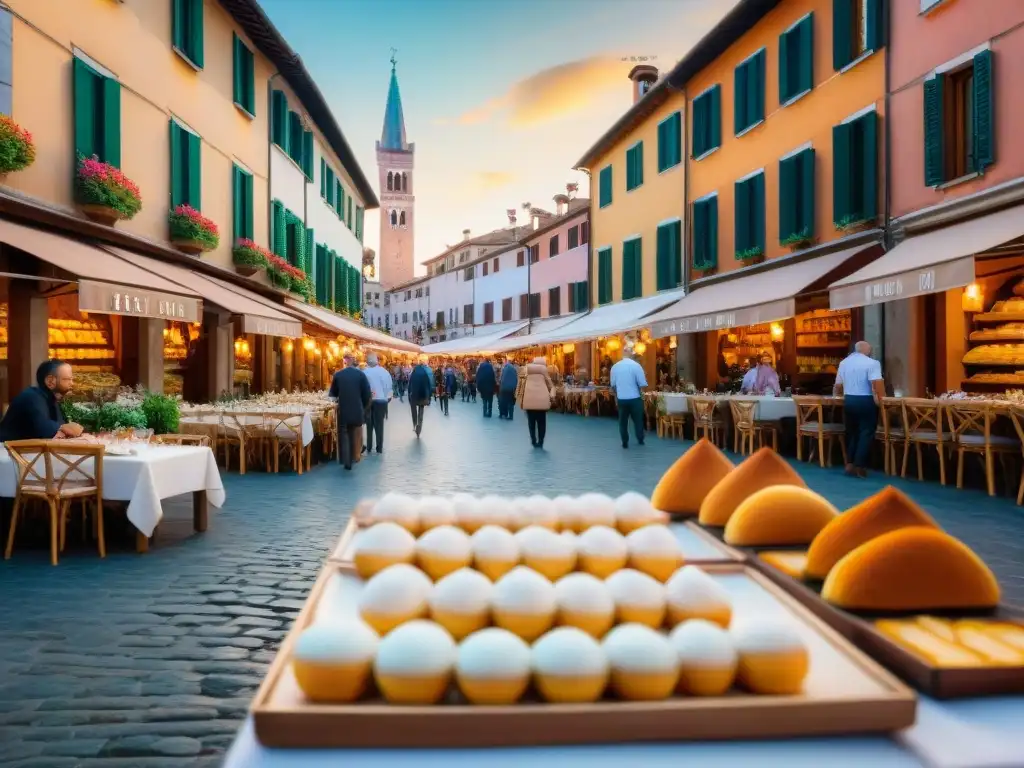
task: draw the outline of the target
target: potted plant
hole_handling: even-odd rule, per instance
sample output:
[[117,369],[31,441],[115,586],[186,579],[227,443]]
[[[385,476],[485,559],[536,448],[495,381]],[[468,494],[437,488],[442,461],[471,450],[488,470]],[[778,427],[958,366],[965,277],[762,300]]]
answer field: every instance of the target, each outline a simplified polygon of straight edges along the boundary
[[746,265],[754,264],[763,260],[764,252],[762,246],[755,246],[735,252],[735,258],[739,261]]
[[0,115],[0,180],[9,173],[22,170],[34,162],[36,155],[36,150],[30,133],[22,128],[9,117],[4,115]]
[[88,158],[80,157],[75,177],[75,196],[81,210],[91,220],[110,226],[120,220],[132,219],[142,208],[140,191],[137,185],[123,174],[121,170],[94,157]]
[[870,218],[859,218],[854,214],[848,214],[833,223],[837,230],[851,232],[867,228],[874,224],[874,219]]
[[245,276],[252,276],[260,270],[269,268],[269,260],[273,255],[267,250],[250,239],[243,238],[236,243],[232,252],[234,264],[237,272]]
[[811,236],[811,230],[808,225],[801,230],[793,233],[779,241],[782,246],[787,247],[794,251],[798,251],[813,245],[813,240]]
[[717,272],[716,265],[708,264],[709,265],[693,264],[691,271],[691,279],[698,279],[710,276]]
[[168,218],[171,243],[184,252],[194,255],[215,249],[219,243],[219,232],[217,224],[187,204],[181,204],[171,211]]

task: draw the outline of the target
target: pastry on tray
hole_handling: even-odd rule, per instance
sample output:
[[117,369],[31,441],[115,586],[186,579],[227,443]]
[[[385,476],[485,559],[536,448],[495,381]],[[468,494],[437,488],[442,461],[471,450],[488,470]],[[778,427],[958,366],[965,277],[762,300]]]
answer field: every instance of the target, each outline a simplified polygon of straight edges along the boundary
[[703,526],[724,527],[738,506],[747,498],[762,489],[779,485],[790,485],[806,487],[804,481],[785,460],[769,448],[765,447],[753,454],[727,475],[705,496],[700,508],[699,521]]
[[822,496],[806,488],[790,485],[780,485],[765,488],[749,496],[738,506],[725,527],[724,538],[726,543],[738,546],[777,546],[810,544],[822,529],[838,516],[839,511]]
[[587,529],[576,537],[576,544],[579,569],[600,578],[604,578],[626,566],[628,558],[628,546],[625,538],[615,529],[601,525]]
[[425,620],[414,620],[398,627],[380,641],[373,669],[377,687],[388,702],[393,704],[416,705],[436,704],[443,697],[449,685],[457,654],[457,647],[451,635],[438,624]]
[[602,645],[609,664],[611,689],[620,698],[627,700],[653,701],[666,699],[674,693],[679,677],[679,661],[675,648],[664,634],[642,624],[631,623],[619,625],[605,636]]
[[517,529],[535,525],[556,531],[560,528],[558,507],[553,500],[541,495],[534,495],[521,500],[518,506],[518,522]]
[[661,522],[662,516],[652,505],[648,498],[639,493],[630,491],[621,495],[614,501],[616,516],[616,524],[619,531],[624,535],[649,524]]
[[807,551],[761,551],[757,555],[761,560],[794,579],[800,579],[804,578],[807,560]]
[[553,703],[591,703],[601,697],[608,683],[609,667],[605,651],[595,639],[585,632],[575,627],[559,627],[549,632],[534,643],[531,654],[534,679],[538,691],[544,700]]
[[677,625],[672,631],[669,638],[679,661],[679,677],[677,689],[679,693],[700,696],[719,696],[725,694],[732,686],[735,679],[738,665],[738,658],[731,635],[719,625],[702,619],[693,619]]
[[521,558],[523,564],[553,581],[575,570],[577,559],[576,542],[555,532],[549,528],[532,525],[519,531],[515,534],[520,548]]
[[712,489],[733,470],[734,465],[713,443],[703,438],[687,450],[663,475],[655,488],[651,498],[651,504],[655,509],[672,514],[693,516],[698,514],[705,498]]
[[362,696],[366,689],[379,641],[377,633],[362,621],[356,619],[344,621],[333,620],[314,623],[300,634],[292,654],[292,668],[297,682],[307,699],[314,702],[351,702]]
[[605,581],[614,602],[616,610],[616,621],[621,624],[626,623],[640,623],[656,629],[664,624],[666,613],[666,588],[663,584],[645,573],[629,568],[624,568],[608,576]]
[[875,625],[878,631],[897,644],[925,660],[932,666],[945,668],[1007,666],[1024,666],[1024,626],[999,620],[985,619],[969,619],[953,620],[923,615],[907,619],[889,619],[876,621]]
[[731,598],[725,588],[697,566],[687,565],[678,570],[666,583],[666,594],[667,614],[669,622],[673,626],[692,619],[704,619],[724,627],[729,627],[732,616]]
[[603,637],[613,625],[616,613],[615,602],[605,582],[589,573],[570,573],[554,583],[557,609],[557,624],[565,626],[574,626],[599,639]]
[[371,512],[371,521],[376,522],[388,521],[396,523],[404,527],[415,535],[420,532],[419,513],[419,503],[411,497],[401,494],[389,492],[383,496],[375,503]]
[[428,597],[434,585],[424,572],[412,565],[400,563],[385,568],[366,582],[359,596],[359,611],[361,618],[382,636],[406,621],[421,618],[426,615],[428,608]]
[[519,637],[503,629],[492,627],[473,633],[459,644],[455,668],[455,676],[458,687],[470,703],[480,705],[507,705],[516,703],[524,694],[529,684],[531,675],[531,651],[529,646]]
[[677,536],[665,525],[648,525],[635,530],[626,537],[630,567],[645,573],[663,582],[672,576],[683,563],[683,555]]
[[840,559],[859,546],[876,537],[894,530],[910,526],[921,526],[939,529],[934,520],[906,495],[892,486],[888,486],[879,492],[851,508],[831,521],[814,539],[808,550],[805,576],[814,579],[823,580],[832,568]]
[[531,642],[546,632],[554,624],[557,608],[557,601],[554,587],[550,581],[532,569],[522,566],[517,566],[498,580],[492,594],[491,609],[494,623],[527,641]]
[[416,540],[416,559],[420,567],[435,581],[461,568],[468,566],[472,561],[472,550],[469,536],[461,529],[451,525],[443,525],[429,529]]
[[614,500],[605,494],[597,493],[587,493],[582,495],[577,499],[576,508],[577,515],[575,519],[573,529],[579,534],[591,526],[600,525],[616,528],[616,510]]
[[729,630],[738,655],[737,681],[750,692],[760,694],[787,695],[800,693],[809,668],[809,657],[807,649],[795,630],[785,623],[762,619],[748,618],[739,621]]
[[[484,509],[490,507],[490,502],[500,497],[486,497],[479,499],[469,494],[460,493],[453,496],[451,501],[456,520],[456,525],[469,534],[473,533],[484,525]],[[505,526],[508,521],[504,520],[500,525]],[[505,499],[500,499],[501,504],[505,503]]]
[[821,595],[824,600],[842,608],[861,611],[917,611],[991,608],[998,605],[1000,597],[999,586],[991,570],[963,543],[936,528],[916,526],[892,531],[872,539],[843,557],[829,572],[823,584]]
[[487,626],[490,620],[490,603],[493,586],[492,582],[481,572],[468,568],[462,568],[447,575],[435,584],[428,597],[428,606],[431,619],[446,629],[455,639],[459,640]]
[[457,523],[455,508],[450,499],[436,496],[426,496],[419,499],[418,513],[421,530],[426,531],[432,528],[444,525],[453,526]]
[[353,563],[360,577],[367,580],[388,566],[398,563],[412,563],[415,558],[416,539],[408,530],[397,523],[387,521],[377,523],[359,533],[354,543]]
[[520,548],[514,534],[504,528],[493,525],[485,525],[474,533],[470,539],[474,567],[495,581],[520,563]]

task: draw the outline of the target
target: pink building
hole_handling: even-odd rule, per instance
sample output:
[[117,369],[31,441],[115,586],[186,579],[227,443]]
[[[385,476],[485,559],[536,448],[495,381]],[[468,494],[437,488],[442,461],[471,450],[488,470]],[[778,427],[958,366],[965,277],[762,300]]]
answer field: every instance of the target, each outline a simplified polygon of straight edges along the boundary
[[549,224],[541,226],[523,239],[528,256],[529,278],[529,293],[540,295],[540,317],[545,318],[587,310],[589,242],[589,200],[585,198],[570,199],[567,195],[559,194],[554,197],[556,208],[555,217]]

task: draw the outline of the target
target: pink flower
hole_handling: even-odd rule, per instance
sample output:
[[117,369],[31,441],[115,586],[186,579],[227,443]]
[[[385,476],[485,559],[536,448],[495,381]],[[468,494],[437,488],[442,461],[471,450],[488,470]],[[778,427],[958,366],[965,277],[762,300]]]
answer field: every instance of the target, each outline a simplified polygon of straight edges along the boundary
[[185,218],[200,227],[208,231],[214,235],[219,235],[219,230],[217,224],[212,220],[204,216],[198,211],[187,204],[181,204],[174,209],[174,215]]
[[79,164],[78,172],[79,178],[85,181],[94,181],[104,185],[122,188],[141,201],[141,194],[138,186],[120,170],[93,157],[94,158],[82,158]]

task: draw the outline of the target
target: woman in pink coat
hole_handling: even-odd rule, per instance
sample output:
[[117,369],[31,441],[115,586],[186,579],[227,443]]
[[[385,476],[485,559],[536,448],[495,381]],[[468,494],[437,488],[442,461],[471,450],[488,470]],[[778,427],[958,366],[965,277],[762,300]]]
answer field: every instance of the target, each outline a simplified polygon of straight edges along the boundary
[[546,431],[546,415],[551,406],[551,398],[553,386],[544,357],[538,357],[526,366],[526,379],[521,406],[526,411],[532,446],[536,448],[543,448]]

